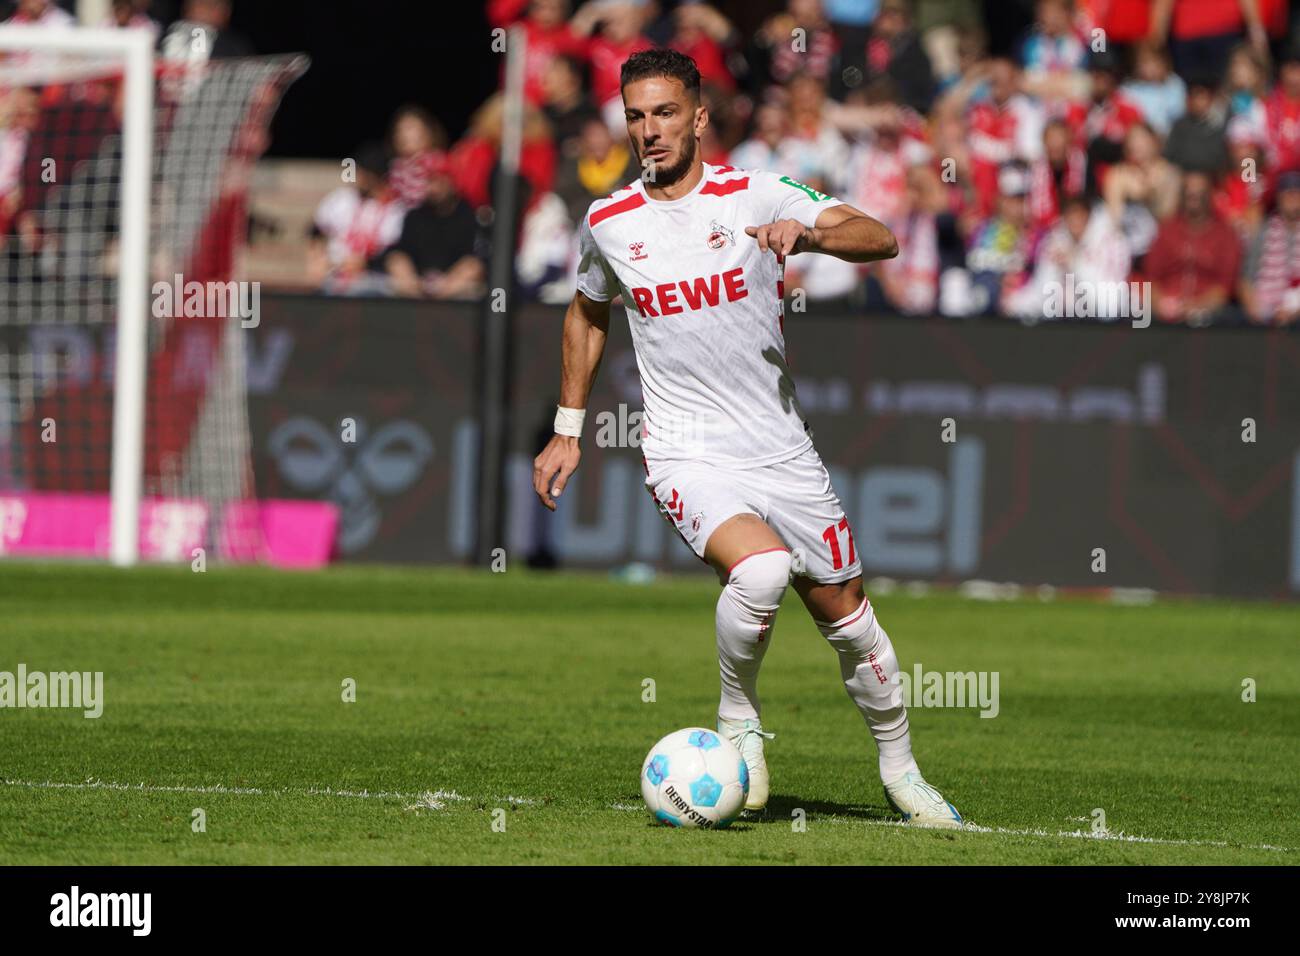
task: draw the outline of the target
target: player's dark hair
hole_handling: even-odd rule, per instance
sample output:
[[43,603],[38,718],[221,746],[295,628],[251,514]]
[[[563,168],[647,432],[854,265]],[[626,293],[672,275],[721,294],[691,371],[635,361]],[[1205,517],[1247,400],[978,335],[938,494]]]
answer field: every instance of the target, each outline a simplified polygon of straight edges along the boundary
[[701,80],[697,66],[692,58],[675,50],[656,48],[635,53],[624,62],[621,69],[620,88],[626,87],[629,83],[648,78],[665,77],[678,80],[689,93],[698,101],[700,97]]

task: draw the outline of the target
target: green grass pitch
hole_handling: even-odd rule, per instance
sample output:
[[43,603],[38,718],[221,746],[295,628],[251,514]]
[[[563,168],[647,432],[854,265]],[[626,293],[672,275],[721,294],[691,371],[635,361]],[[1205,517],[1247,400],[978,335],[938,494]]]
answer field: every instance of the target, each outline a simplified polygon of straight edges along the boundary
[[[836,660],[790,591],[761,681],[773,795],[769,812],[723,831],[676,831],[654,825],[641,807],[637,773],[648,746],[671,729],[713,723],[717,698],[711,577],[629,585],[597,575],[349,567],[313,574],[244,570],[138,569],[6,563],[0,573],[0,671],[103,671],[106,703],[100,720],[62,709],[0,709],[0,864],[694,864],[1295,864],[1300,861],[1300,747],[1300,629],[1296,607],[1194,600],[1125,607],[1084,600],[977,602],[952,594],[878,596],[874,603],[906,669],[999,672],[1000,714],[983,720],[974,709],[912,709],[913,742],[924,772],[980,831],[915,831],[892,823],[877,778],[874,744],[840,684]],[[1110,838],[1091,837],[1094,807],[1103,809]],[[1257,702],[1242,702],[1244,678],[1257,681]],[[356,680],[356,702],[342,700],[347,678]],[[642,701],[645,679],[654,680],[655,702]],[[192,829],[196,808],[205,812],[206,832]],[[806,830],[791,826],[796,808],[806,813]]]

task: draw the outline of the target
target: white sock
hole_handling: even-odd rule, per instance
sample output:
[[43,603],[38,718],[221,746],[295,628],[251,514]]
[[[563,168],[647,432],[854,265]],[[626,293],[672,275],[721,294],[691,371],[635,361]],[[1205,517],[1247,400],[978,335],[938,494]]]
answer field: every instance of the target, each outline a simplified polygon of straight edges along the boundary
[[898,676],[899,667],[896,655],[887,634],[877,621],[869,600],[864,598],[861,606],[851,614],[833,623],[817,622],[818,628],[838,654],[842,678],[847,692],[862,714],[878,747],[880,773],[883,782],[892,782],[908,772],[918,770],[911,748],[908,720]]
[[785,548],[751,554],[734,565],[718,600],[716,615],[717,642],[721,679],[720,718],[728,720],[759,719],[760,711],[757,684],[758,672],[772,636],[776,614],[789,581],[791,562],[790,554]]

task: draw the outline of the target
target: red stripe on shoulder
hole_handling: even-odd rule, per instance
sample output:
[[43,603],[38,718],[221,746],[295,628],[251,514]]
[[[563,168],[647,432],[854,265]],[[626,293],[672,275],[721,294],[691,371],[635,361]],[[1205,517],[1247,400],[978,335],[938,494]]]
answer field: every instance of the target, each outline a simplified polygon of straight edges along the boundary
[[719,166],[714,168],[716,173],[728,173],[734,171],[734,167],[727,165]]
[[619,201],[603,207],[591,213],[588,221],[589,227],[593,227],[603,220],[619,214],[642,206],[645,202],[644,196],[638,192]]
[[724,196],[747,189],[749,184],[749,176],[724,182],[707,182],[700,192],[701,195],[709,195]]

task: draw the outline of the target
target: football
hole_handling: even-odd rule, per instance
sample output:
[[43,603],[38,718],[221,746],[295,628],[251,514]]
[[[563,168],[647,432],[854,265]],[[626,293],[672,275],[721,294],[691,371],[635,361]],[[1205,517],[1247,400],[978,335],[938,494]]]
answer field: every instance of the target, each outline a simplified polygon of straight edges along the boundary
[[738,817],[744,805],[749,790],[749,773],[741,754],[733,744],[713,731],[698,727],[683,729],[667,735],[652,747],[644,760],[641,772],[641,790],[647,809],[655,819],[667,825],[685,828],[726,828]]

